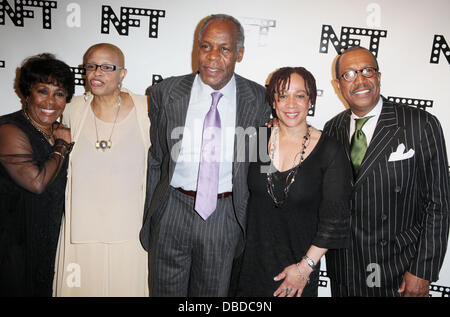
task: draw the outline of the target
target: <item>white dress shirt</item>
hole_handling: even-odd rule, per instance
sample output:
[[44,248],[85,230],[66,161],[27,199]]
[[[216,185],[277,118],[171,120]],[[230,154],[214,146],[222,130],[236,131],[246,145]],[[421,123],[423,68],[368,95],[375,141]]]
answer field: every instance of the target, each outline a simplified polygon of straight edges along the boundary
[[[380,96],[379,100],[376,106],[367,114],[364,117],[373,116],[372,118],[371,118],[363,125],[362,130],[366,136],[367,144],[368,147],[372,138],[382,109],[382,104],[383,102],[381,96]],[[351,116],[350,125],[350,134],[349,132],[350,140],[350,145],[351,143],[352,137],[355,131],[356,127],[355,123],[355,119],[359,119],[363,117],[361,117],[359,117],[352,112]]]
[[[210,109],[212,102],[211,93],[215,91],[209,86],[203,83],[199,75],[197,75],[194,81],[192,89],[182,138],[180,151],[170,185],[175,188],[180,187],[186,190],[196,191],[201,150],[203,127],[204,120],[206,115]],[[236,86],[234,74],[232,78],[220,91],[223,95],[219,101],[217,108],[219,112],[221,121],[221,154],[219,174],[219,184],[218,193],[232,192],[232,172],[234,152],[235,125],[236,115]]]

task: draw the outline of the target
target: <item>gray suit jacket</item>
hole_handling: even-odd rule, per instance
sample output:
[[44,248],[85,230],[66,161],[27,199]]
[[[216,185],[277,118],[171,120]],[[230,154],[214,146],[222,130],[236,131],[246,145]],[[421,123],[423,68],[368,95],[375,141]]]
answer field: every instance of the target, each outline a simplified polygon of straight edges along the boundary
[[[152,228],[160,219],[167,199],[169,185],[173,174],[180,148],[175,146],[180,140],[171,138],[171,132],[178,127],[184,127],[192,87],[196,73],[182,76],[168,78],[151,88],[150,94],[149,113],[151,124],[150,132],[151,144],[148,157],[147,190],[143,226],[140,233],[141,244],[148,252],[150,243]],[[262,86],[235,74],[236,84],[236,127],[248,128],[262,126],[269,118],[271,110],[265,100],[265,91]],[[246,214],[246,207],[249,194],[247,186],[248,159],[242,160],[237,160],[248,147],[248,137],[242,143],[235,135],[235,144],[232,181],[233,185],[233,202],[236,219],[242,230],[243,235],[238,250],[242,251],[245,236]]]
[[[449,223],[449,193],[448,164],[445,143],[441,127],[438,120],[431,114],[415,108],[394,104],[384,99],[381,113],[372,138],[354,184],[351,206],[351,244],[348,250],[330,250],[327,256],[327,270],[331,280],[346,286],[348,294],[332,294],[334,295],[367,296],[397,296],[396,292],[406,271],[429,281],[437,280],[447,247]],[[349,127],[351,111],[347,110],[337,115],[325,125],[324,132],[337,138],[343,145],[350,161]],[[400,156],[396,158],[390,154],[398,151]]]

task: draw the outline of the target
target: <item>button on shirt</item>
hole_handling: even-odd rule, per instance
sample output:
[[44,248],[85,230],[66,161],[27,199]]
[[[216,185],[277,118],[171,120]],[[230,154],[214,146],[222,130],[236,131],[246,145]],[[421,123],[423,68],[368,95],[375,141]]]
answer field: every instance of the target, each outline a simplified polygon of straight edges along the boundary
[[[363,125],[362,130],[366,136],[367,144],[368,147],[372,138],[382,109],[382,104],[383,102],[381,96],[376,106],[368,113],[363,117],[372,116],[374,116],[371,118]],[[363,118],[357,116],[352,112],[351,116],[350,125],[350,134],[349,132],[350,137],[349,140],[351,144],[352,137],[355,131],[355,119]]]
[[[183,132],[181,147],[180,151],[170,185],[175,188],[180,187],[186,190],[196,191],[201,150],[203,128],[203,124],[205,117],[211,106],[212,100],[211,93],[215,91],[209,86],[203,83],[198,73],[193,84]],[[232,174],[234,151],[235,125],[236,115],[236,86],[234,74],[232,78],[220,91],[223,95],[218,104],[217,108],[219,112],[221,120],[221,156],[219,174],[219,184],[218,193],[232,192]],[[176,134],[175,137],[182,137]]]

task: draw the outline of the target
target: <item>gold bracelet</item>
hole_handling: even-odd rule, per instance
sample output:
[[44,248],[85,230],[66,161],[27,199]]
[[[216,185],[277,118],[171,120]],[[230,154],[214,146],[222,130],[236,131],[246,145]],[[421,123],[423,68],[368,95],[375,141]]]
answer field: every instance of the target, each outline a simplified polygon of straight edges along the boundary
[[309,283],[310,279],[304,275],[302,273],[300,269],[299,263],[296,263],[297,268],[298,272],[298,275],[304,280],[308,283]]

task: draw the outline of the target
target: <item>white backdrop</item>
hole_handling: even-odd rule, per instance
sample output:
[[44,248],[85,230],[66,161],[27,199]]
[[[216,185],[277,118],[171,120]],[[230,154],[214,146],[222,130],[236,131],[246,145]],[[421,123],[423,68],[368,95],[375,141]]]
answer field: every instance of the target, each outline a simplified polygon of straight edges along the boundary
[[[316,106],[308,121],[320,130],[328,119],[345,108],[332,86],[332,64],[340,45],[359,44],[369,48],[377,55],[382,75],[382,95],[423,108],[440,118],[447,142],[450,142],[450,47],[450,18],[450,0],[377,0],[322,0],[318,1],[296,0],[189,0],[80,0],[76,1],[62,0],[53,1],[39,0],[0,0],[0,84],[1,94],[0,115],[20,109],[20,100],[13,87],[17,69],[24,58],[41,52],[51,52],[74,68],[80,83],[76,88],[76,95],[84,92],[82,77],[77,68],[82,62],[82,56],[88,47],[98,42],[110,42],[120,47],[125,54],[128,73],[123,86],[143,95],[154,80],[195,71],[192,61],[194,34],[200,20],[211,13],[227,13],[239,19],[244,26],[246,39],[244,60],[235,68],[237,73],[264,85],[270,73],[281,66],[304,66],[315,75],[319,92]],[[447,255],[439,281],[433,283],[431,291],[432,296],[450,296],[450,255]],[[329,296],[329,282],[323,265],[320,292],[320,296]]]

